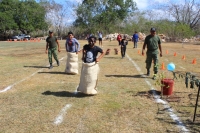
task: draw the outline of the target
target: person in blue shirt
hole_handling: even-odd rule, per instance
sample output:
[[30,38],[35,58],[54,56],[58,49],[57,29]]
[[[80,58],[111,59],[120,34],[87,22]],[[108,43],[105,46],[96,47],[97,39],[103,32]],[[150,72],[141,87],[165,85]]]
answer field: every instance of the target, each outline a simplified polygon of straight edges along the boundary
[[69,52],[76,53],[76,55],[79,51],[80,47],[80,45],[76,38],[74,38],[73,34],[70,30],[70,32],[68,32],[68,38],[66,39],[65,48],[66,46],[66,51]]
[[80,45],[76,38],[74,38],[73,34],[70,30],[70,32],[68,32],[68,38],[66,39],[65,48],[66,46],[67,55],[67,59],[65,72],[69,74],[78,74],[78,55],[80,47]]
[[132,40],[134,44],[134,47],[132,48],[137,48],[137,43],[139,39],[139,37],[137,33],[137,31],[135,31],[135,33],[133,35]]

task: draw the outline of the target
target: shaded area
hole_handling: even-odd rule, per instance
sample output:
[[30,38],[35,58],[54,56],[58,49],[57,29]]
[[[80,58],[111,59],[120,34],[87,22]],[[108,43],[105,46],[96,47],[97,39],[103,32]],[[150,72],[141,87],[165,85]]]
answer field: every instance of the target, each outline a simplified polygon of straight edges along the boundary
[[44,73],[54,74],[58,74],[71,75],[76,75],[74,74],[70,74],[63,72],[59,72],[53,71],[55,72],[37,72],[40,74],[44,74],[42,73],[46,74]]
[[54,92],[48,91],[46,91],[41,94],[43,95],[51,95],[59,97],[75,97],[80,98],[93,96],[95,95],[90,95],[78,92],[77,93],[73,92],[65,91]]
[[110,57],[104,56],[104,58],[113,59],[120,59],[120,57]]
[[24,67],[37,68],[50,68],[47,66],[24,66]]
[[105,75],[105,77],[120,77],[118,78],[122,77],[133,78],[148,78],[142,75]]
[[[190,119],[186,119],[188,120],[182,121],[183,122],[185,127],[189,130],[188,133],[191,133],[189,132],[194,133],[199,133],[200,131],[200,129],[198,128],[200,125],[200,121],[193,123]],[[163,122],[175,125],[177,125],[177,121],[171,121],[171,119],[157,118],[156,117],[157,120]],[[169,133],[177,133],[177,131],[172,131],[174,130],[167,129],[166,132]],[[185,132],[183,131],[178,131],[181,132]]]

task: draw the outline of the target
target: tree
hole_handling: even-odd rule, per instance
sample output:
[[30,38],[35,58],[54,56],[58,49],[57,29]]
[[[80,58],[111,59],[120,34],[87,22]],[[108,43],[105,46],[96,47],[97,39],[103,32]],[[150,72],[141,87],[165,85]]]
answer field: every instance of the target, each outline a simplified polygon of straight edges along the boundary
[[0,31],[5,33],[7,30],[11,30],[11,29],[13,30],[17,28],[17,24],[15,22],[13,17],[14,15],[14,11],[12,9],[14,8],[15,4],[14,2],[13,4],[13,0],[2,0],[0,3]]
[[114,27],[118,29],[118,23],[123,21],[128,15],[130,13],[136,10],[136,3],[131,0],[83,0],[82,4],[78,5],[77,9],[76,10],[77,19],[75,20],[74,25],[85,29],[86,32],[95,33],[96,31],[103,30],[109,33],[110,33],[112,28]]
[[72,11],[71,11],[73,7],[74,7],[73,2],[67,1],[65,1],[65,4],[61,4],[57,3],[53,0],[40,0],[40,4],[45,8],[46,12],[46,17],[45,15],[46,21],[47,21],[49,25],[48,25],[49,27],[47,28],[51,28],[56,30],[58,34],[58,36],[61,36],[62,33],[64,28],[69,20],[75,16],[72,16]]
[[[27,34],[35,30],[45,29],[47,28],[47,24],[45,21],[45,13],[46,13],[43,7],[38,3],[34,0],[2,0],[0,4],[0,17],[4,18],[0,20],[2,20],[1,30],[10,30],[8,29],[16,30],[20,30],[22,33]],[[6,21],[8,22],[5,22]],[[3,23],[4,22],[6,23]]]
[[197,28],[197,26],[200,21],[200,4],[199,0],[198,1],[196,0],[185,0],[184,2],[180,4],[180,3],[178,4],[170,3],[163,8],[162,9],[167,11],[175,20],[178,23],[185,24],[189,25],[191,29],[193,29]]

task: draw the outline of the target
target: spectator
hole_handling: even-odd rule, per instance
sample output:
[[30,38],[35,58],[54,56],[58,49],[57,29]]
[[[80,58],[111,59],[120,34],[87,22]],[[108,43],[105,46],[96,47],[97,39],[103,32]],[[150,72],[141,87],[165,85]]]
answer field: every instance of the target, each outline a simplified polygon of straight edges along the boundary
[[102,32],[98,32],[99,45],[99,46],[103,47],[102,44]]
[[120,45],[122,37],[120,33],[119,33],[117,37],[118,44]]
[[137,31],[135,31],[135,33],[133,35],[132,40],[134,44],[134,47],[132,48],[137,48],[137,44],[139,37],[137,33]]

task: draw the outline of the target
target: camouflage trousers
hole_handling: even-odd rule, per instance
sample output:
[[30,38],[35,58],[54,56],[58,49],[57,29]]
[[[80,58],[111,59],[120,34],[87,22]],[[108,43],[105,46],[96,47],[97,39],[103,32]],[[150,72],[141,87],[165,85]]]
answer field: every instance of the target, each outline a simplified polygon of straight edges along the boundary
[[48,51],[48,55],[49,63],[52,64],[52,54],[54,58],[58,63],[57,51],[57,47],[53,48],[49,48]]
[[148,70],[151,68],[152,60],[154,64],[154,69],[153,67],[154,73],[157,73],[158,71],[158,54],[156,53],[147,53],[146,62],[145,60],[146,64],[146,69]]

